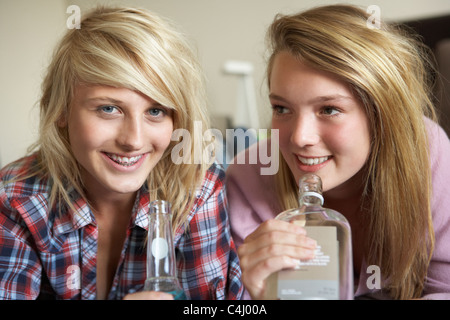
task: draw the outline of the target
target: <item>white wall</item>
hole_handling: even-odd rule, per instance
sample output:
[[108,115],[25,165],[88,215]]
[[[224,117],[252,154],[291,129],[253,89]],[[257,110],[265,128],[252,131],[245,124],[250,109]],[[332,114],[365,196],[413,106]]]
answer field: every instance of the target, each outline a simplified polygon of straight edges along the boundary
[[38,104],[40,85],[45,65],[47,64],[53,48],[63,29],[65,22],[64,14],[66,6],[64,1],[54,0],[40,0],[36,1],[24,0],[0,0],[0,135],[0,165],[4,165],[13,160],[25,154],[27,147],[35,140],[38,120]]
[[[208,80],[208,91],[213,118],[232,115],[236,101],[237,78],[222,73],[223,63],[228,59],[246,60],[254,63],[256,92],[262,126],[267,127],[270,115],[264,78],[265,51],[264,40],[265,31],[276,13],[291,13],[322,4],[340,3],[345,1],[291,0],[144,0],[122,1],[88,0],[0,0],[0,93],[0,165],[4,165],[24,154],[27,147],[35,138],[38,120],[36,103],[39,98],[40,82],[53,47],[61,33],[66,30],[66,20],[70,15],[66,13],[66,8],[72,4],[78,5],[84,11],[97,4],[108,3],[142,6],[161,14],[175,21],[196,46]],[[346,2],[361,5],[365,7],[376,3],[381,9],[382,18],[389,20],[405,20],[450,14],[450,0],[444,0],[355,0]]]

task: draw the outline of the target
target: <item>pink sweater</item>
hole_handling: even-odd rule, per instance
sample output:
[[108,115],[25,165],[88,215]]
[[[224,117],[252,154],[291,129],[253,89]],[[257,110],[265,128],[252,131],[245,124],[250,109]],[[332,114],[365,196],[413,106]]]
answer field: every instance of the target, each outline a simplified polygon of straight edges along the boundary
[[[444,131],[428,119],[426,121],[430,142],[433,193],[432,200],[432,211],[435,234],[435,248],[428,271],[424,294],[425,299],[450,299],[450,190],[449,186],[450,178],[450,141]],[[255,144],[245,151],[247,160],[245,164],[231,164],[227,170],[227,180],[226,184],[229,207],[229,212],[233,238],[237,246],[241,245],[246,236],[253,232],[263,221],[274,218],[281,210],[277,202],[274,187],[274,175],[261,175],[260,169],[265,166],[261,164],[248,164],[248,153],[255,152],[258,145]],[[366,298],[388,299],[389,297],[380,290],[367,288],[368,279],[373,273],[363,261],[360,273],[359,283],[355,283],[355,297]],[[244,295],[249,298],[248,294]]]

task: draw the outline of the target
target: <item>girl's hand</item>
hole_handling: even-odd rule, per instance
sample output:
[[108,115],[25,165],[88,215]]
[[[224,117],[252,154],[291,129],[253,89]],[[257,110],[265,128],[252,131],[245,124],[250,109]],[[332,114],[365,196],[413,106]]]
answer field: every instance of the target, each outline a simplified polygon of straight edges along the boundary
[[296,267],[300,260],[307,260],[313,258],[315,249],[317,244],[316,241],[307,237],[305,229],[300,226],[280,220],[268,220],[263,223],[251,234],[245,239],[243,244],[238,249],[238,253],[242,271],[242,279],[245,286],[253,299],[263,299],[266,286],[266,280],[272,273],[283,269],[288,269]]
[[123,300],[173,300],[173,296],[170,294],[162,292],[150,291],[140,291],[142,292],[138,292],[126,295]]

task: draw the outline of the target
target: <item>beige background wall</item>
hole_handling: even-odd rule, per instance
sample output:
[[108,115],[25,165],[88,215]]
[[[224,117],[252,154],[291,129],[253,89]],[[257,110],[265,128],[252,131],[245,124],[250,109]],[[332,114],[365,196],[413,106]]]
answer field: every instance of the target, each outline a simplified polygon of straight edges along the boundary
[[[82,13],[94,5],[108,3],[133,5],[145,7],[163,15],[176,22],[185,33],[189,36],[196,47],[208,81],[208,90],[211,114],[215,120],[225,116],[232,116],[236,102],[237,78],[229,75],[224,75],[222,71],[224,62],[229,59],[244,60],[253,63],[255,70],[254,75],[257,104],[260,111],[261,127],[267,127],[270,115],[264,79],[264,32],[276,13],[291,13],[322,4],[340,3],[344,1],[288,0],[152,0],[118,1],[78,0],[0,0],[0,167],[25,154],[27,147],[36,139],[38,116],[38,106],[40,83],[54,46],[59,38],[66,29],[66,21],[70,15],[66,11],[68,6],[74,4],[80,7]],[[389,20],[405,20],[450,14],[450,0],[360,0],[345,1],[366,7],[374,4],[380,6],[382,18]]]

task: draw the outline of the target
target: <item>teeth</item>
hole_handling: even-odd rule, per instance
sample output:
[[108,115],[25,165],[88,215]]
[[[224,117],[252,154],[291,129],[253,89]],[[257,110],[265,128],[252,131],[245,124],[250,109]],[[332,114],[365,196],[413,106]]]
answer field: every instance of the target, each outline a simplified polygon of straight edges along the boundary
[[137,156],[133,157],[123,157],[113,154],[111,154],[107,153],[108,157],[110,158],[117,163],[124,166],[131,166],[138,162],[141,157],[142,159],[142,155]]
[[297,156],[299,160],[302,164],[309,165],[315,165],[320,164],[324,162],[329,159],[329,157],[325,157],[311,158],[306,158],[299,156]]

